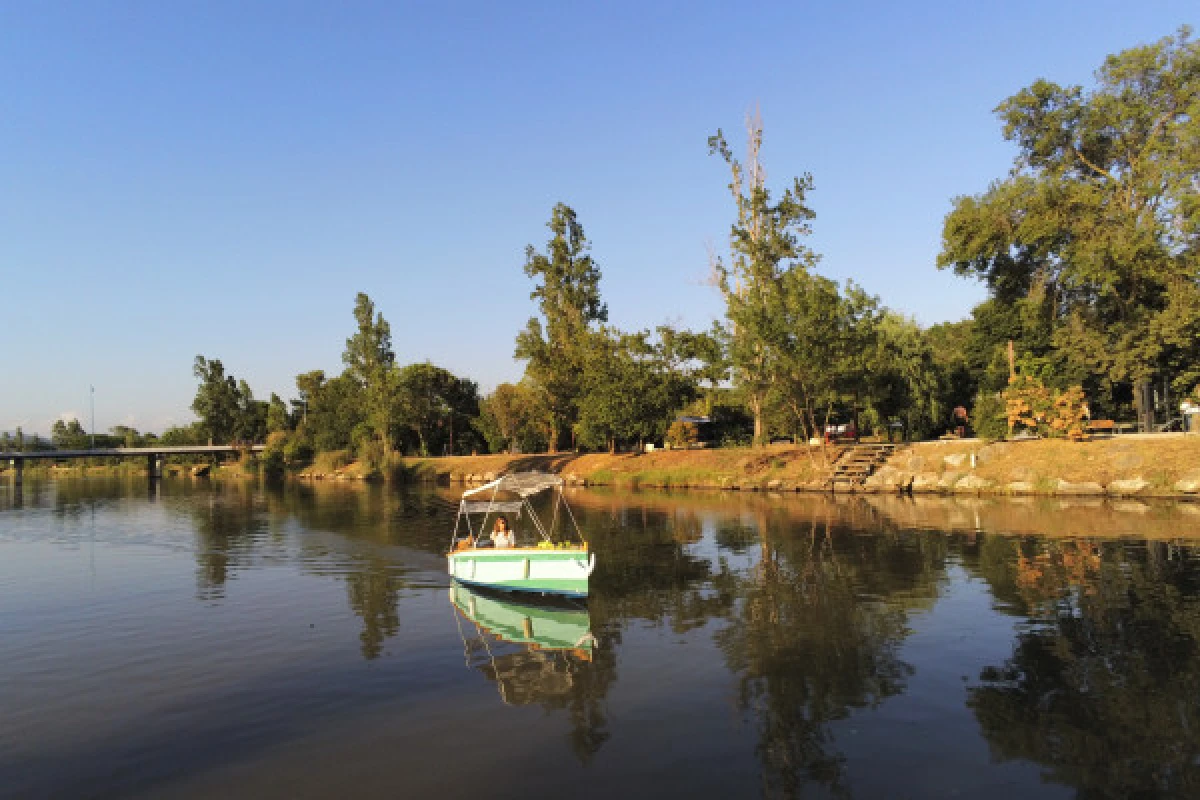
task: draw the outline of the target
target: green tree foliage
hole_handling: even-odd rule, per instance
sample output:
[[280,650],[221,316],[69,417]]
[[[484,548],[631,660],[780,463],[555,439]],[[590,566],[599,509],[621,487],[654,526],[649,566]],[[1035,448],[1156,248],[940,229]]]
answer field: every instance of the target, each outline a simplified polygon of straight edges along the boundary
[[356,295],[354,314],[357,325],[357,332],[347,339],[343,357],[346,368],[346,376],[356,382],[362,391],[362,408],[366,423],[372,435],[382,448],[385,458],[389,457],[392,449],[391,440],[392,415],[397,389],[397,376],[391,338],[390,326],[380,313],[376,312],[374,304],[366,294],[361,292]]
[[550,418],[543,391],[523,382],[518,384],[506,383],[499,384],[492,393],[481,400],[478,426],[485,437],[491,452],[536,452],[548,446],[550,431]]
[[202,420],[187,426],[176,426],[166,429],[159,438],[159,442],[165,446],[182,446],[207,444],[210,436],[209,429]]
[[61,419],[54,421],[52,428],[51,437],[55,448],[67,450],[87,449],[89,445],[89,436],[76,418],[65,421]]
[[291,429],[291,419],[286,405],[276,393],[272,393],[268,404],[266,418],[266,429],[268,433],[283,432]]
[[301,417],[300,430],[318,451],[329,451],[346,449],[352,446],[355,430],[365,423],[363,387],[354,379],[347,375],[341,375],[327,381],[323,371],[315,370],[297,376],[296,383],[301,400],[296,401]]
[[209,360],[201,355],[196,355],[193,372],[200,383],[191,407],[201,421],[211,443],[220,444],[230,441],[238,431],[243,405],[238,383],[232,375],[227,375],[221,361],[217,359]]
[[576,430],[578,441],[585,446],[608,449],[611,453],[621,444],[630,444],[663,437],[676,411],[695,395],[695,382],[681,367],[677,356],[662,338],[656,339],[647,331],[630,334],[604,327],[589,337],[583,373],[583,391]]
[[835,404],[845,397],[855,406],[866,397],[871,388],[868,381],[877,337],[878,301],[851,283],[842,292],[834,281],[803,270],[792,270],[782,282],[781,301],[775,313],[784,332],[780,340],[772,399],[783,406],[805,437],[818,436],[826,424]]
[[1200,376],[1200,202],[1195,180],[1200,158],[1200,48],[1185,27],[1178,35],[1107,57],[1091,90],[1039,80],[998,106],[1006,138],[1020,150],[1013,171],[982,194],[959,198],[945,221],[939,265],[984,280],[994,301],[976,312],[981,340],[991,347],[982,356],[990,360],[1006,337],[1019,341],[1020,349],[1051,364],[1061,386],[1082,381],[1087,389],[1112,391],[1114,386],[1170,375],[1182,391]]
[[914,321],[893,312],[884,312],[876,327],[875,348],[868,373],[870,405],[883,423],[893,419],[902,425],[907,438],[927,436],[946,419],[952,406],[946,405],[947,387],[950,377],[946,368],[939,365],[929,336]]
[[551,418],[550,449],[557,449],[561,435],[572,428],[577,416],[581,390],[580,383],[588,336],[595,324],[607,322],[608,313],[599,291],[600,270],[590,254],[590,245],[574,210],[560,202],[554,207],[548,226],[552,234],[543,253],[538,253],[532,245],[526,248],[525,273],[537,284],[530,297],[537,302],[542,319],[532,318],[517,338],[515,357],[527,361],[526,376],[544,391]]
[[447,370],[428,363],[411,364],[399,370],[396,380],[397,391],[394,418],[408,436],[415,439],[417,451],[424,456],[469,453],[478,448],[480,440],[471,423],[479,414],[478,386],[472,381],[459,378]]
[[731,169],[730,189],[738,213],[731,229],[730,259],[714,258],[715,279],[726,301],[726,313],[730,328],[729,355],[735,382],[741,388],[754,418],[754,437],[757,444],[765,441],[764,417],[771,392],[775,390],[782,363],[786,358],[790,330],[783,311],[799,275],[807,274],[816,264],[819,256],[800,241],[811,232],[810,222],[816,215],[806,204],[806,196],[813,186],[811,175],[805,174],[795,179],[775,202],[765,184],[765,173],[759,162],[763,126],[756,116],[747,120],[748,134],[747,163],[736,160],[721,130],[708,139],[710,154],[717,154]]

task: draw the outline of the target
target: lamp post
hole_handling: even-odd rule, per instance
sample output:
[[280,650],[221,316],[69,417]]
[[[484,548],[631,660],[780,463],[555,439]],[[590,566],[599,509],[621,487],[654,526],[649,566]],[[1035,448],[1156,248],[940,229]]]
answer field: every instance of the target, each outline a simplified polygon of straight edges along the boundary
[[91,413],[91,449],[95,450],[95,424],[94,401],[94,385],[90,385]]

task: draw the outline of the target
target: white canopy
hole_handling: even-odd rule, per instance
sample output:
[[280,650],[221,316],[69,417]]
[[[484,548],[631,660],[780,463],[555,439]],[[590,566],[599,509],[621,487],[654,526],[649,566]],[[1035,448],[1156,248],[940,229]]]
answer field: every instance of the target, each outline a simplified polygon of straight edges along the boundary
[[474,501],[464,501],[461,502],[462,511],[469,513],[519,513],[523,507],[523,501],[519,500],[513,501],[490,501],[486,500]]
[[464,498],[481,494],[487,492],[497,492],[504,491],[516,493],[523,498],[529,497],[551,488],[560,487],[563,483],[563,479],[556,475],[538,472],[528,472],[505,475],[481,486],[468,490],[463,493]]

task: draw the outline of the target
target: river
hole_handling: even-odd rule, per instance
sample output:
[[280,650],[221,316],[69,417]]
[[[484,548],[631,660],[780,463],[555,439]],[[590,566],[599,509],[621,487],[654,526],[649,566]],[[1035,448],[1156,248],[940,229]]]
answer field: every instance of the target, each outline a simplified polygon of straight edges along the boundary
[[532,606],[449,586],[443,557],[457,501],[454,492],[338,484],[263,486],[230,482],[66,478],[0,488],[0,796],[23,797],[1014,797],[1200,796],[1200,505],[1128,501],[803,496],[739,493],[570,491],[567,496],[599,560],[587,605]]

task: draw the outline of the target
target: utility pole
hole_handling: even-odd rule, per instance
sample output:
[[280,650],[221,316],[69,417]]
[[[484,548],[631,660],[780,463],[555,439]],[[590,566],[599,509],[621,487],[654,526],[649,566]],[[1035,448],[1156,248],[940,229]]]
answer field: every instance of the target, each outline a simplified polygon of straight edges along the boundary
[[95,424],[94,401],[94,385],[90,385],[91,413],[91,449],[95,450]]

